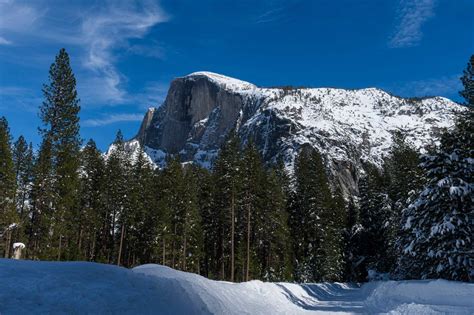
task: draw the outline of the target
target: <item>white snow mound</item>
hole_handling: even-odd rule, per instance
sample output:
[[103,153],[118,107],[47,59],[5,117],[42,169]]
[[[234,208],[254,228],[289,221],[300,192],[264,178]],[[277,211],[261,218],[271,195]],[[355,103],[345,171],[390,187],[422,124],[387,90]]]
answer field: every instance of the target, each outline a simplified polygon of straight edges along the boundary
[[24,243],[18,242],[17,242],[13,244],[13,249],[18,249],[16,248],[24,249],[26,247]]
[[474,284],[436,280],[429,281],[373,282],[364,285],[337,283],[305,284],[250,282],[237,284],[210,280],[197,275],[178,271],[159,265],[143,265],[130,270],[110,265],[82,262],[41,262],[0,259],[0,314],[34,314],[39,313],[56,314],[60,313],[81,314],[85,313],[102,314],[279,314],[357,313],[372,314],[378,313],[401,314],[474,314]]

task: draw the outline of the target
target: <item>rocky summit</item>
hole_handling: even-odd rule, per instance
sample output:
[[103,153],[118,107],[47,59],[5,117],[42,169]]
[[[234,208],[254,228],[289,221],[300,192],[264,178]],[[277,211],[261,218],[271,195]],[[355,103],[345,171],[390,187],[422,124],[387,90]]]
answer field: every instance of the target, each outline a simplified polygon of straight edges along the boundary
[[257,145],[265,161],[269,163],[282,159],[291,172],[297,152],[304,146],[312,146],[323,154],[332,182],[340,184],[345,194],[356,193],[358,179],[362,163],[372,163],[380,167],[390,150],[395,132],[401,131],[414,146],[420,150],[436,143],[442,129],[452,127],[456,111],[464,110],[461,105],[443,97],[417,98],[401,98],[376,88],[352,90],[331,88],[263,88],[247,82],[210,72],[197,72],[172,80],[166,99],[162,105],[148,110],[136,137],[128,142],[129,149],[135,150],[139,145],[157,165],[163,165],[166,154],[179,154],[184,161],[193,161],[205,167],[211,167],[212,162],[227,134],[232,130],[236,131],[244,143],[252,141]]

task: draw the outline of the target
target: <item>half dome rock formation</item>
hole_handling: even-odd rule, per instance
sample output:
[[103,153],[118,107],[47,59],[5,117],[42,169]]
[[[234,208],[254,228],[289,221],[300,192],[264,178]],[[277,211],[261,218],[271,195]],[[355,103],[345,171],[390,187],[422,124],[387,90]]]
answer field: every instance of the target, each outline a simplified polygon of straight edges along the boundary
[[153,161],[159,165],[163,165],[166,154],[179,154],[184,161],[193,161],[206,167],[210,166],[227,134],[234,128],[244,143],[251,140],[256,144],[266,162],[270,163],[282,159],[291,172],[297,152],[306,145],[316,148],[323,154],[333,183],[339,183],[345,194],[355,193],[361,164],[365,162],[381,166],[391,147],[394,133],[400,130],[416,148],[422,150],[428,145],[435,144],[442,129],[453,125],[456,112],[463,110],[462,106],[444,97],[418,98],[404,98],[393,96],[382,90],[375,88],[353,90],[329,88],[261,88],[250,83],[210,72],[196,72],[172,81],[165,101],[160,107],[151,109],[146,114],[137,136],[129,142],[136,147],[136,141],[142,146]]

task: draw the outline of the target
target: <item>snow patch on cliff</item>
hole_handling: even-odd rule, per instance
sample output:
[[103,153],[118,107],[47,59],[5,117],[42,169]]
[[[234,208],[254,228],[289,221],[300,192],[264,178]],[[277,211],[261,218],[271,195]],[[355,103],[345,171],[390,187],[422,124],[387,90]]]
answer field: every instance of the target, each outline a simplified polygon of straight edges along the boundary
[[195,72],[188,75],[183,78],[191,79],[191,80],[196,78],[203,77],[207,78],[224,89],[229,90],[236,92],[245,92],[251,90],[256,90],[257,88],[256,86],[248,82],[237,79],[223,75],[211,72],[203,71],[198,71],[200,72]]

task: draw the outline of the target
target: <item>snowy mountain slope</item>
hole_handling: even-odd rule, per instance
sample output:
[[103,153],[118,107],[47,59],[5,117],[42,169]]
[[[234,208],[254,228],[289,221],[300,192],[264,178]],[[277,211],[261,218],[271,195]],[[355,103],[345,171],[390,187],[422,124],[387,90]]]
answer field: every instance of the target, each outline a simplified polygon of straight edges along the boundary
[[20,261],[0,259],[0,314],[60,313],[79,314],[87,313],[102,314],[118,313],[123,314],[308,314],[353,313],[376,314],[382,313],[399,314],[472,314],[474,310],[474,284],[436,280],[431,281],[373,282],[362,285],[335,283],[309,284],[269,283],[254,281],[237,284],[227,282],[213,281],[197,275],[178,271],[159,265],[144,265],[131,270],[114,266],[82,262],[50,262]]
[[152,159],[161,166],[167,153],[180,154],[185,161],[193,161],[209,167],[227,133],[235,128],[244,142],[254,141],[267,162],[282,158],[291,171],[296,154],[303,145],[309,145],[316,148],[323,154],[333,179],[341,183],[346,192],[354,192],[361,163],[366,162],[381,165],[392,144],[393,135],[397,130],[405,133],[408,140],[421,150],[426,146],[436,143],[440,130],[452,126],[455,112],[463,110],[461,106],[445,98],[437,97],[422,99],[409,99],[396,97],[376,88],[353,90],[326,88],[260,88],[250,83],[209,72],[197,72],[172,81],[166,100],[160,108],[149,110],[134,140],[145,146],[145,151],[154,152]]

